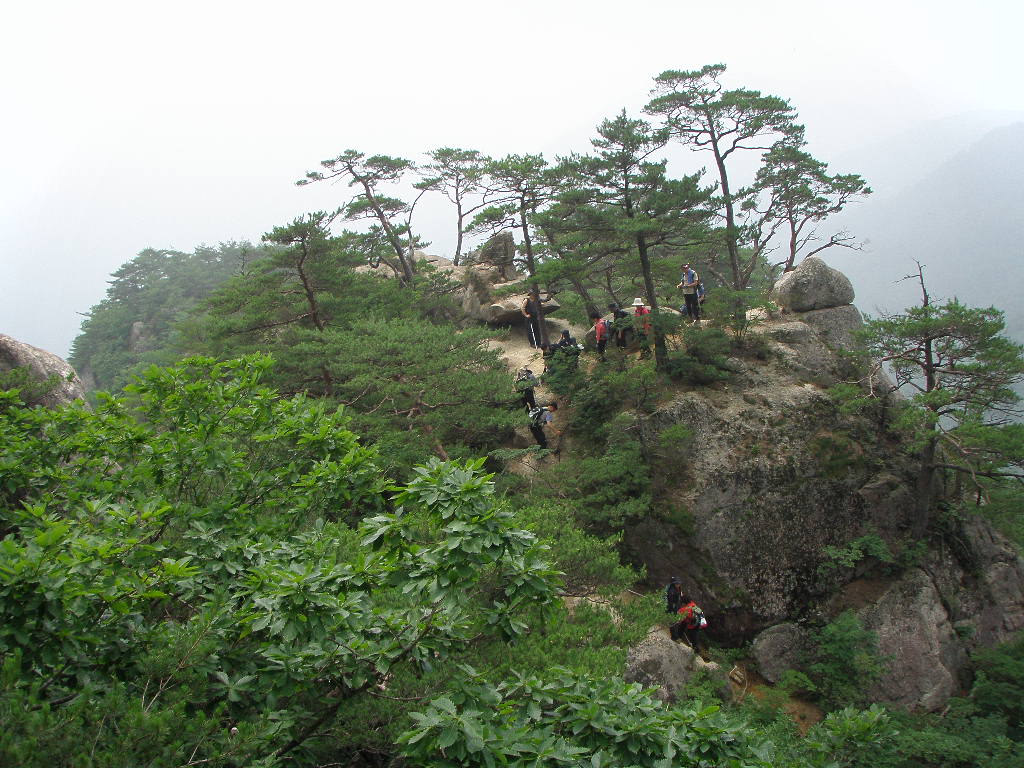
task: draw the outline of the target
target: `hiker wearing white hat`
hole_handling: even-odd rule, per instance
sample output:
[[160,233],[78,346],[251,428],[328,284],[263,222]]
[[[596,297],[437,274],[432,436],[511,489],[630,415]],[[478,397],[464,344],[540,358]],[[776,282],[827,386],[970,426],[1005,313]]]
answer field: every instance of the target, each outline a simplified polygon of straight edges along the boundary
[[[636,337],[641,349],[641,357],[645,357],[650,354],[650,350],[648,338],[651,328],[650,320],[646,316],[650,314],[650,309],[646,307],[642,298],[636,297],[632,305],[634,308],[634,316],[633,320]],[[636,318],[642,318],[640,321]]]

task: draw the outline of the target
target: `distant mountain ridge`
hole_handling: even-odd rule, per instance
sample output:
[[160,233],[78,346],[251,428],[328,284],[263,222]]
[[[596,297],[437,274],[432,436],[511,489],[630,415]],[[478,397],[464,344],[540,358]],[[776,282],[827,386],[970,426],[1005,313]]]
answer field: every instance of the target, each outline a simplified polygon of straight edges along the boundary
[[1009,333],[1024,342],[1024,305],[1019,292],[1024,280],[1024,147],[1024,121],[991,130],[968,147],[899,191],[874,196],[844,215],[838,223],[867,244],[863,253],[835,252],[828,254],[829,261],[847,274],[855,285],[858,305],[870,313],[899,310],[921,299],[917,282],[900,279],[915,271],[915,259],[925,265],[925,276],[930,293],[936,301],[956,297],[972,305],[994,305],[1006,312]]

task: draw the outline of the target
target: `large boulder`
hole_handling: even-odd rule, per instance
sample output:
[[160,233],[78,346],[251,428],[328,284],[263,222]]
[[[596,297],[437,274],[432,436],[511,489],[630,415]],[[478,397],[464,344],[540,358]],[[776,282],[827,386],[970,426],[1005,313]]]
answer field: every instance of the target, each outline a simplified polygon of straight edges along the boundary
[[752,652],[759,674],[769,682],[778,683],[783,673],[788,670],[795,670],[800,668],[809,644],[806,631],[794,622],[786,622],[768,628],[757,636],[752,645]]
[[73,368],[66,361],[47,351],[17,340],[4,334],[0,334],[0,371],[9,371],[16,368],[26,370],[31,378],[41,383],[52,382],[51,386],[37,399],[39,404],[48,407],[55,407],[66,404],[76,399],[84,399],[85,393],[83,385]]
[[771,298],[784,310],[800,312],[836,307],[851,304],[855,296],[852,284],[846,276],[817,257],[811,257],[803,260],[793,271],[785,273],[776,283],[771,292]]
[[625,682],[636,682],[645,687],[656,687],[658,697],[667,703],[674,703],[685,695],[687,683],[699,672],[705,672],[719,683],[720,694],[727,698],[729,694],[728,679],[719,666],[712,662],[705,662],[687,645],[673,641],[664,628],[654,627],[638,645],[629,649],[624,676]]
[[[517,293],[493,299],[489,302],[480,306],[479,314],[473,318],[494,325],[520,325],[525,323],[526,319],[522,312],[522,304],[527,297],[527,293]],[[541,301],[543,311],[546,316],[556,312],[560,309],[560,305],[554,298],[549,297]]]

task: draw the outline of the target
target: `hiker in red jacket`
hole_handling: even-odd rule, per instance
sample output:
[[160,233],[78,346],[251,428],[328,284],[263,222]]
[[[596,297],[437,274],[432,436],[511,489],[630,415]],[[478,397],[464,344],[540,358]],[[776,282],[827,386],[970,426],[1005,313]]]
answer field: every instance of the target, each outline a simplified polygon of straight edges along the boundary
[[684,594],[681,598],[682,604],[678,611],[679,620],[670,627],[670,634],[673,640],[684,639],[698,655],[703,643],[702,634],[707,625],[703,612],[694,601]]
[[594,324],[597,353],[601,361],[605,361],[605,350],[609,339],[611,335],[611,329],[607,320],[602,318],[600,314],[596,312],[590,314],[590,318]]

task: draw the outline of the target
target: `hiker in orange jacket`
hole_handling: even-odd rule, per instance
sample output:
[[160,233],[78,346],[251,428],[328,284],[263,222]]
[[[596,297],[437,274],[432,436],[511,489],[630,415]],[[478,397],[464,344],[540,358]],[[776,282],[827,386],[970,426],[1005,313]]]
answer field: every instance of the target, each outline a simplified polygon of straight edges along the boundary
[[678,611],[679,620],[671,626],[670,633],[673,640],[685,639],[695,652],[699,653],[703,643],[702,634],[707,625],[703,612],[695,602],[686,595],[681,595],[682,604]]

